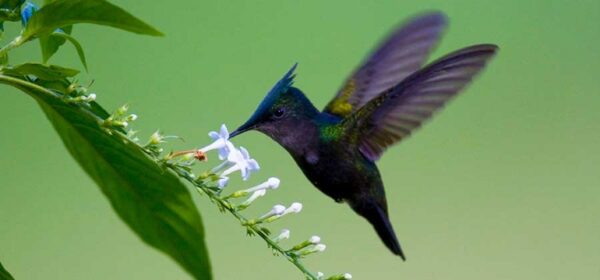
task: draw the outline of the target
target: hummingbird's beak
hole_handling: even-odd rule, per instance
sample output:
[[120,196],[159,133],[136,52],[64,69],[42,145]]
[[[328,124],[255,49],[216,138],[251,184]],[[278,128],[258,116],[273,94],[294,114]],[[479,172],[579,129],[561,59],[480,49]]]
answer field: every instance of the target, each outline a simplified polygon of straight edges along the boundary
[[229,138],[232,138],[247,131],[251,130],[255,128],[255,126],[252,121],[252,119],[249,120],[234,131],[231,134],[230,132]]

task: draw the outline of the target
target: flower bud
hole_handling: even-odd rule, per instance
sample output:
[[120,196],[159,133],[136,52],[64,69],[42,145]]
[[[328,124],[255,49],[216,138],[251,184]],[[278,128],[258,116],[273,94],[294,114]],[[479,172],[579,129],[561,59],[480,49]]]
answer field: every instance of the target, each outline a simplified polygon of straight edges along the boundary
[[120,107],[119,107],[115,113],[115,115],[119,116],[123,116],[128,110],[130,105],[126,104],[124,105]]
[[286,209],[284,213],[282,214],[285,215],[291,213],[298,213],[302,210],[303,206],[301,203],[295,202],[293,203],[292,203],[290,207]]
[[149,140],[148,145],[157,145],[164,142],[163,140],[163,136],[160,133],[160,131],[156,131],[151,135]]
[[[242,210],[245,209],[251,205],[256,199],[265,195],[266,194],[266,190],[262,189],[262,190],[255,191],[248,199],[240,204],[237,208],[238,210]],[[273,209],[278,206],[277,204]]]
[[297,251],[301,250],[312,245],[317,245],[320,243],[321,239],[319,236],[312,236],[312,237],[307,240],[306,240],[301,243],[296,245],[289,250],[290,252]]
[[130,122],[133,121],[134,121],[139,117],[135,114],[129,114],[131,115],[127,116],[126,120]]
[[38,9],[38,7],[34,4],[30,2],[27,2],[23,8],[21,10],[21,21],[23,26],[27,26],[29,20],[32,16]]
[[277,189],[278,188],[280,184],[280,180],[279,179],[275,177],[272,177],[268,179],[267,183],[269,184],[269,188],[273,189]]
[[322,239],[318,236],[312,236],[309,240],[310,243],[313,244],[318,244],[321,240]]
[[222,189],[228,184],[229,178],[229,177],[224,176],[226,177],[222,177],[217,180],[218,187],[221,189]]
[[323,252],[326,248],[326,245],[324,244],[316,244],[316,245],[301,251],[298,254],[301,256],[306,256],[315,253],[319,252]]
[[332,276],[326,279],[327,280],[348,280],[352,279],[352,275],[349,273],[345,273],[341,275],[338,275]]
[[286,229],[283,229],[279,235],[273,239],[275,242],[279,242],[285,239],[289,239],[290,235],[290,230]]
[[295,202],[291,204],[291,206],[286,209],[279,215],[273,216],[265,219],[264,222],[270,223],[288,214],[293,213],[298,213],[300,212],[302,208],[302,204],[297,202]]

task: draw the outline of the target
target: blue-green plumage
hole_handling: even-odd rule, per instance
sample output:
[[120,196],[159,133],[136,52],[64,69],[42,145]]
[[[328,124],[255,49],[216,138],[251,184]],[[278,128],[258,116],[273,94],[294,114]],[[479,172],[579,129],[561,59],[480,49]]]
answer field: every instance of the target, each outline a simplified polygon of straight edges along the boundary
[[415,18],[395,31],[347,80],[335,97],[321,113],[302,92],[293,85],[295,64],[268,93],[249,120],[232,133],[232,137],[249,130],[256,130],[266,134],[286,149],[312,184],[335,201],[348,203],[355,212],[368,220],[384,243],[393,253],[405,259],[389,219],[386,198],[382,180],[375,162],[387,148],[405,138],[469,83],[498,49],[493,45],[476,45],[459,50],[421,68],[428,54],[439,37],[446,23],[446,17],[440,13],[430,13]]

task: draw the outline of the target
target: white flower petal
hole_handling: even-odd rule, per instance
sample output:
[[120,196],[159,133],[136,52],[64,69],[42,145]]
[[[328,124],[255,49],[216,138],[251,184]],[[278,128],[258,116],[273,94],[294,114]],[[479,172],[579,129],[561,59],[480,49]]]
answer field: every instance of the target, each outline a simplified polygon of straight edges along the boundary
[[249,153],[248,150],[241,146],[240,147],[240,151],[242,155],[243,159],[250,159]]
[[229,138],[229,133],[225,124],[222,124],[220,128],[220,133],[219,133],[222,138],[226,140],[230,139]]
[[228,183],[229,179],[229,177],[228,177],[224,176],[226,177],[221,177],[218,181],[218,185],[221,189],[225,187]]
[[251,171],[256,171],[260,170],[260,167],[257,161],[253,159],[251,159],[247,161],[248,166]]
[[208,134],[211,139],[216,140],[220,139],[221,138],[219,134],[218,133],[214,131],[210,131]]

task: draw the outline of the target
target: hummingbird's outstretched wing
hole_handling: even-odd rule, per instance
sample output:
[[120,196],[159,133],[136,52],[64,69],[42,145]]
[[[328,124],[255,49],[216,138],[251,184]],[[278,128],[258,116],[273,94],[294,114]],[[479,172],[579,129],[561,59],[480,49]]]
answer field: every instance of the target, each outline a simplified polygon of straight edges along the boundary
[[364,156],[373,161],[377,160],[388,147],[410,135],[411,131],[417,128],[437,110],[443,107],[445,103],[458,93],[482,70],[498,49],[495,45],[484,44],[467,47],[452,53],[434,62],[408,77],[400,83],[370,101],[351,116],[345,119],[345,126],[350,129],[359,129],[347,135],[357,135],[358,148]]
[[336,95],[328,104],[323,111],[342,117],[346,117],[357,110],[373,98],[398,83],[411,74],[420,69],[425,62],[430,52],[436,44],[447,24],[446,16],[439,12],[432,12],[414,18],[406,23],[389,35],[369,57],[345,82]]

